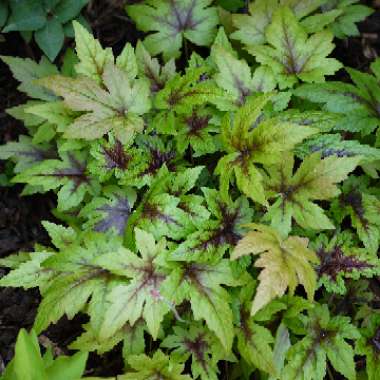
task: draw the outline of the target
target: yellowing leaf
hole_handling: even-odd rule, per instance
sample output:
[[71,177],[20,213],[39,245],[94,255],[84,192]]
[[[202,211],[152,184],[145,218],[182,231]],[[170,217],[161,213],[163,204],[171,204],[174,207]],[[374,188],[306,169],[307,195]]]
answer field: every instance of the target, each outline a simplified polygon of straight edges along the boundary
[[252,231],[248,232],[244,238],[240,240],[232,254],[232,259],[237,259],[247,254],[262,255],[255,261],[255,266],[259,268],[264,268],[258,277],[260,281],[252,306],[251,313],[253,315],[276,297],[280,297],[284,295],[288,287],[290,294],[294,294],[297,285],[302,284],[306,291],[308,298],[312,301],[316,287],[316,274],[311,264],[320,262],[314,252],[307,248],[308,240],[297,236],[291,236],[286,239],[282,239],[275,229],[267,226],[256,224],[250,224]]
[[105,67],[102,78],[105,89],[99,86],[94,80],[85,77],[75,78],[69,78],[61,76],[54,76],[41,80],[40,83],[64,98],[64,102],[71,110],[86,112],[74,120],[65,131],[65,136],[69,138],[81,138],[91,140],[101,137],[112,129],[117,137],[123,143],[131,142],[136,132],[141,132],[143,128],[143,120],[139,115],[146,113],[150,107],[149,93],[150,94],[148,81],[141,79],[130,81],[128,74],[110,62]]

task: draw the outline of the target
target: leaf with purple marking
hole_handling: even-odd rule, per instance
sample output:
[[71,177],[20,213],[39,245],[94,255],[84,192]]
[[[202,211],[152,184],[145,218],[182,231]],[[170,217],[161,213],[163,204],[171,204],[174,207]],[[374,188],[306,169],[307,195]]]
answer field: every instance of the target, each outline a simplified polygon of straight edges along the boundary
[[35,144],[30,137],[24,135],[20,135],[18,142],[12,141],[0,146],[0,160],[5,160],[10,159],[16,163],[14,170],[15,173],[20,173],[29,168],[47,159],[56,157],[56,153],[52,147],[47,144]]
[[126,184],[134,182],[147,167],[149,157],[145,151],[135,146],[127,145],[109,135],[108,142],[105,138],[93,143],[90,148],[89,166],[89,171],[98,178],[100,182],[105,182],[114,176],[118,180]]
[[222,132],[223,150],[227,153],[219,159],[215,172],[219,176],[221,196],[224,201],[228,202],[230,197],[229,188],[235,177],[237,188],[245,195],[260,204],[267,205],[263,184],[263,175],[257,164],[267,166],[283,160],[283,155],[292,149],[295,145],[316,132],[316,130],[307,126],[301,126],[273,118],[265,118],[264,108],[269,102],[274,94],[265,94],[254,98],[249,98],[245,104],[233,115],[227,113],[222,122]]
[[374,130],[380,126],[380,87],[379,83],[380,77],[380,70],[378,69],[380,62],[379,58],[370,65],[373,75],[350,68],[346,69],[352,80],[353,84],[332,81],[327,83],[315,84],[305,84],[299,87],[295,91],[295,95],[313,102],[322,104],[326,110],[342,115],[341,119],[334,129],[353,132],[359,132],[363,135],[371,134]]
[[220,360],[226,360],[223,348],[220,343],[207,327],[199,323],[193,323],[188,330],[178,326],[174,326],[173,329],[174,334],[166,337],[161,344],[161,347],[170,349],[172,357],[177,357],[186,361],[191,357],[191,370],[194,379],[200,378],[202,380],[218,380],[218,375],[220,372],[217,365]]
[[192,311],[194,320],[205,320],[208,328],[218,337],[227,353],[231,348],[234,336],[233,325],[233,317],[230,303],[231,299],[230,295],[222,285],[233,286],[244,285],[246,278],[242,277],[238,279],[234,278],[233,272],[231,268],[231,264],[229,260],[224,259],[214,262],[213,264],[185,263],[174,270],[170,280],[166,282],[162,288],[162,292],[168,299],[173,300],[175,305],[179,305],[185,301],[190,301]]
[[63,98],[66,106],[73,111],[80,111],[84,113],[65,128],[65,137],[90,140],[99,138],[112,131],[118,139],[124,143],[130,143],[134,138],[135,134],[143,130],[144,122],[141,116],[150,110],[150,94],[148,82],[144,79],[130,79],[127,72],[121,69],[111,62],[105,66],[102,76],[102,87],[94,80],[85,76],[74,78],[55,76],[41,79],[39,83]]
[[378,198],[370,193],[366,188],[366,177],[355,177],[351,176],[342,186],[342,193],[339,199],[333,203],[331,208],[339,222],[341,223],[345,216],[349,216],[351,219],[352,226],[356,231],[359,238],[370,253],[374,253],[378,250],[380,238],[380,202]]
[[136,199],[136,194],[134,190],[130,188],[124,188],[110,187],[103,190],[105,196],[96,197],[81,210],[79,216],[84,217],[88,220],[83,226],[84,229],[89,228],[97,232],[106,232],[111,230],[118,235],[123,235],[130,216],[132,212],[133,205]]
[[157,338],[160,326],[165,315],[171,311],[171,303],[161,294],[160,289],[162,283],[170,278],[172,270],[170,265],[166,263],[167,258],[166,243],[163,239],[157,243],[151,234],[137,228],[135,229],[136,245],[139,255],[128,250],[123,250],[122,254],[116,258],[114,254],[104,255],[96,261],[98,265],[119,276],[129,278],[129,282],[122,280],[112,290],[107,296],[106,302],[107,308],[100,329],[99,339],[106,339],[112,336],[128,321],[133,326],[141,317],[145,320],[149,331],[153,338]]
[[326,373],[326,365],[327,359],[334,369],[349,380],[355,380],[356,376],[354,356],[354,349],[348,341],[360,338],[360,334],[357,328],[350,322],[350,318],[346,316],[335,316],[331,315],[327,305],[317,303],[314,308],[310,309],[307,317],[302,315],[302,321],[303,329],[308,334],[292,346],[289,350],[287,356],[287,364],[281,374],[281,380],[299,380],[303,379],[324,380]]
[[265,176],[264,184],[268,199],[274,199],[274,203],[271,204],[266,215],[266,219],[271,221],[272,225],[285,236],[290,232],[293,218],[301,227],[307,229],[334,229],[335,227],[325,214],[323,209],[312,201],[317,200],[324,200],[336,197],[340,192],[336,184],[346,179],[349,173],[353,171],[360,161],[361,156],[351,157],[341,157],[331,156],[321,159],[320,153],[315,153],[306,157],[297,171],[293,174],[294,159],[292,155],[287,155],[283,161],[272,166],[267,169],[269,176]]
[[154,32],[145,38],[144,44],[152,55],[163,53],[164,58],[167,62],[170,58],[178,58],[180,54],[180,49],[185,39],[190,41],[196,45],[203,46],[207,46],[211,44],[216,33],[216,27],[219,21],[216,7],[210,7],[212,0],[160,0],[158,1],[149,1],[144,4],[140,4],[127,6],[127,11],[130,17],[136,22],[139,29],[145,32]]
[[251,221],[253,212],[249,205],[247,198],[241,196],[233,204],[227,204],[220,200],[220,193],[215,189],[202,188],[207,203],[208,209],[211,213],[211,218],[198,225],[197,230],[188,236],[172,253],[173,259],[183,261],[199,261],[203,262],[216,259],[222,257],[225,252],[236,244],[243,234],[244,230],[241,226]]
[[320,259],[320,264],[318,265],[317,272],[320,278],[320,284],[323,284],[328,291],[340,294],[344,294],[346,292],[346,288],[344,279],[351,278],[357,280],[361,277],[366,277],[370,278],[379,274],[379,260],[376,258],[370,255],[364,250],[359,248],[336,245],[332,242],[326,246],[321,246],[316,251],[316,252]]
[[274,14],[271,23],[266,30],[266,34],[267,44],[253,46],[246,49],[254,56],[259,63],[272,69],[279,84],[280,88],[285,88],[292,87],[300,80],[306,82],[325,82],[325,75],[332,75],[343,66],[335,59],[327,57],[335,46],[332,42],[333,34],[327,31],[318,32],[310,36],[308,34],[300,24],[292,11],[286,7],[278,9]]
[[79,205],[82,201],[87,193],[95,196],[99,190],[99,185],[96,180],[88,175],[87,170],[87,154],[84,152],[62,152],[59,159],[47,159],[33,166],[14,177],[13,182],[24,183],[34,187],[38,192],[46,192],[50,190],[56,190],[58,197],[58,209],[62,211],[71,209]]

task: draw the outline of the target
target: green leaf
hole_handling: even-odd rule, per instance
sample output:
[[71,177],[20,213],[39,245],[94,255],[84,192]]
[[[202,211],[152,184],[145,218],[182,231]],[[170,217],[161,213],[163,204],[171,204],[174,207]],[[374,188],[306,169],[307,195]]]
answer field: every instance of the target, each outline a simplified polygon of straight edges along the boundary
[[165,302],[165,298],[160,294],[160,287],[162,283],[170,278],[170,271],[165,268],[166,248],[163,240],[156,244],[153,236],[145,231],[135,228],[136,246],[140,253],[141,257],[128,250],[124,250],[123,254],[115,260],[111,260],[113,255],[105,255],[97,261],[100,265],[115,274],[131,278],[130,282],[121,283],[114,287],[108,296],[106,301],[108,306],[100,330],[100,336],[102,339],[110,337],[125,324],[128,322],[133,326],[138,319],[143,318],[146,322],[150,333],[156,340],[161,323],[164,317],[170,310],[170,302]]
[[338,1],[331,2],[331,6],[328,2],[323,8],[325,10],[329,10],[332,6],[337,8],[337,10],[341,11],[341,15],[337,19],[332,25],[332,30],[335,36],[342,39],[346,37],[359,35],[359,31],[355,23],[362,21],[367,17],[373,13],[373,9],[364,5],[360,4],[355,4],[359,2],[358,0],[336,0]]
[[346,231],[343,232],[335,236],[329,242],[326,236],[321,235],[319,240],[313,244],[317,247],[317,253],[320,258],[321,263],[318,267],[319,280],[319,284],[324,286],[328,292],[333,292],[337,294],[347,294],[350,290],[350,279],[358,280],[363,277],[371,278],[377,275],[379,268],[378,258],[365,249],[354,246],[352,240],[353,236]]
[[90,0],[61,0],[54,9],[54,15],[56,16],[60,23],[64,24],[76,18],[82,9],[89,1]]
[[26,183],[35,187],[42,192],[46,192],[53,189],[58,190],[58,209],[65,210],[78,206],[87,193],[95,195],[98,191],[98,187],[97,182],[88,177],[86,167],[86,153],[60,153],[61,159],[46,159],[39,163],[32,166],[13,178],[13,182],[20,183]]
[[115,258],[120,257],[123,253],[125,249],[121,246],[120,240],[116,238],[109,240],[106,235],[88,233],[77,237],[75,241],[61,248],[58,254],[56,253],[40,264],[42,268],[52,276],[48,283],[41,288],[44,298],[40,304],[35,322],[35,328],[39,332],[47,328],[50,323],[56,323],[65,313],[70,320],[80,311],[85,310],[88,306],[92,324],[97,326],[96,322],[102,315],[95,307],[98,300],[96,296],[99,292],[105,290],[110,292],[116,280],[115,276],[107,275],[107,270],[96,263],[98,258],[112,252]]
[[138,67],[137,60],[136,58],[134,49],[130,43],[127,43],[122,51],[116,60],[116,65],[117,67],[125,72],[130,80],[131,80],[135,79],[138,73]]
[[33,330],[28,334],[25,329],[21,329],[18,335],[15,348],[15,356],[6,369],[4,375],[1,379],[8,380],[79,380],[84,372],[88,354],[85,352],[79,352],[70,357],[61,356],[54,360],[50,349],[42,358],[37,337]]
[[55,156],[54,150],[48,145],[44,144],[39,145],[32,142],[30,137],[22,135],[19,136],[19,142],[11,141],[4,145],[0,146],[0,160],[12,159],[16,164],[14,168],[14,173],[20,173],[31,167],[36,164]]
[[297,172],[293,175],[294,158],[290,155],[282,162],[275,165],[267,169],[269,176],[265,181],[265,188],[269,199],[275,198],[277,200],[269,207],[266,219],[271,221],[272,226],[285,236],[291,231],[291,222],[293,218],[302,227],[306,229],[334,229],[335,227],[325,215],[323,209],[311,201],[313,200],[326,200],[337,196],[340,192],[336,184],[346,179],[349,173],[353,171],[360,161],[360,157],[341,157],[331,156],[321,159],[320,153],[314,153],[304,159]]
[[104,189],[104,197],[97,197],[92,199],[80,212],[80,216],[89,220],[83,224],[83,229],[91,229],[98,232],[106,232],[110,230],[119,235],[123,235],[136,198],[136,194],[131,188],[124,188],[123,190],[116,188]]
[[276,162],[281,161],[284,153],[291,150],[295,145],[314,133],[314,129],[307,127],[301,127],[294,124],[268,119],[262,120],[264,106],[267,104],[272,95],[268,94],[249,99],[244,106],[239,109],[234,118],[227,114],[223,119],[222,130],[224,149],[228,154],[221,158],[218,163],[215,171],[220,177],[220,185],[222,198],[228,201],[230,183],[235,175],[238,190],[256,202],[263,204],[267,203],[264,192],[263,183],[263,176],[255,164],[269,165]]
[[378,353],[377,349],[380,323],[379,315],[374,313],[369,316],[368,320],[361,329],[360,332],[362,336],[357,342],[356,349],[356,353],[360,355],[365,355],[366,359],[366,372],[369,380],[376,380],[380,369],[380,362],[378,357]]
[[273,76],[270,71],[263,72],[264,68],[257,69],[252,76],[251,70],[246,61],[235,58],[233,54],[221,47],[215,46],[213,49],[213,59],[217,66],[219,71],[215,76],[216,83],[230,95],[233,101],[238,107],[245,103],[247,97],[253,93],[258,92],[268,92],[273,90],[276,84]]
[[212,216],[204,219],[203,223],[200,222],[196,224],[198,230],[186,236],[186,239],[176,247],[172,253],[173,259],[181,261],[203,261],[214,260],[223,256],[227,249],[233,247],[243,235],[243,230],[242,225],[251,221],[253,213],[246,198],[242,196],[237,199],[232,204],[226,204],[220,200],[220,193],[214,189],[202,188],[207,204]]
[[156,2],[151,1],[146,4],[140,4],[127,6],[127,11],[129,15],[136,23],[138,28],[145,32],[155,32],[146,37],[143,43],[152,55],[162,53],[166,62],[171,58],[177,58],[180,54],[180,49],[183,43],[183,39],[189,40],[196,45],[205,46],[211,44],[216,33],[215,27],[218,23],[217,8],[208,6],[213,2],[209,0],[183,0],[179,2],[173,2],[165,0],[160,0]]
[[69,357],[60,357],[56,359],[52,365],[47,368],[46,372],[48,380],[79,380],[84,373],[88,356],[88,353],[84,352],[79,352]]
[[160,378],[167,380],[191,380],[190,376],[186,375],[182,375],[184,368],[184,364],[178,362],[167,356],[160,350],[159,350],[154,353],[152,359],[144,354],[131,357],[128,362],[134,371],[117,377],[121,380],[153,380]]
[[193,152],[193,157],[198,157],[206,154],[210,154],[216,152],[220,149],[221,143],[218,133],[220,131],[220,127],[212,123],[212,110],[200,108],[201,109],[193,109],[191,114],[185,114],[177,119],[177,131],[173,131],[174,137],[176,141],[177,149],[183,155],[190,145]]
[[43,27],[47,20],[46,15],[42,6],[42,2],[39,0],[25,0],[21,2],[17,0],[10,0],[9,5],[11,10],[11,14],[6,25],[3,30],[4,33],[14,31],[34,31],[39,29]]
[[64,35],[63,28],[60,22],[53,18],[47,21],[43,28],[39,29],[35,34],[35,39],[38,45],[41,49],[48,57],[52,61],[54,61],[63,46],[64,40]]
[[1,56],[1,58],[9,67],[13,75],[21,84],[17,89],[33,98],[49,101],[57,99],[54,94],[44,88],[40,85],[36,84],[34,80],[58,74],[57,68],[45,58],[43,57],[39,63],[35,62],[28,58],[24,59],[15,57],[11,57]]
[[17,379],[34,380],[48,380],[47,374],[45,372],[44,365],[41,356],[36,334],[33,331],[30,336],[25,329],[22,329],[18,336],[15,348],[14,367],[14,371]]
[[342,316],[331,317],[328,310],[327,305],[318,305],[309,313],[309,317],[303,319],[303,323],[308,330],[308,335],[291,347],[287,356],[288,363],[284,370],[281,378],[285,380],[323,380],[326,372],[326,360],[328,359],[336,371],[344,375],[347,379],[352,380],[356,378],[355,371],[354,354],[354,350],[344,339],[357,339],[360,335],[355,327],[350,322],[350,318]]
[[341,121],[334,129],[355,132],[360,132],[363,136],[371,133],[380,125],[379,108],[380,101],[379,90],[379,84],[380,74],[376,69],[376,64],[378,61],[372,63],[371,68],[375,75],[360,72],[353,69],[347,69],[348,72],[355,85],[339,82],[330,82],[322,84],[308,85],[303,85],[294,91],[296,95],[314,102],[324,104],[324,108],[331,112],[343,114]]
[[75,33],[76,51],[80,62],[75,67],[77,73],[87,76],[99,83],[101,82],[102,77],[106,64],[114,62],[114,57],[111,48],[103,49],[98,40],[97,40],[86,30],[87,29],[75,20],[73,23]]
[[176,70],[175,63],[174,59],[169,60],[165,65],[161,66],[157,58],[152,58],[151,56],[142,43],[139,40],[136,47],[136,56],[138,67],[139,73],[147,78],[150,82],[150,87],[152,92],[154,93],[164,88],[167,81],[172,78],[175,74]]
[[191,357],[192,362],[191,369],[193,378],[199,378],[203,380],[217,380],[219,372],[217,365],[220,360],[225,358],[223,354],[224,351],[219,342],[209,330],[200,324],[195,324],[186,329],[178,326],[174,326],[174,335],[167,336],[161,344],[161,347],[172,349],[171,356],[181,358],[179,359],[187,360]]
[[372,147],[370,145],[362,144],[356,140],[343,139],[340,134],[323,134],[309,139],[296,148],[297,155],[303,158],[314,152],[320,152],[322,159],[331,156],[346,157],[361,156],[360,163],[364,165],[376,161],[380,160],[380,150]]
[[222,92],[209,80],[203,80],[202,75],[208,72],[206,67],[198,67],[196,68],[189,68],[184,75],[177,74],[167,82],[164,88],[157,95],[155,101],[155,106],[160,110],[164,110],[167,112],[175,112],[178,114],[188,114],[190,109],[196,106],[200,106],[205,104],[214,102],[222,97]]
[[256,60],[263,65],[268,66],[273,70],[281,89],[294,86],[299,80],[307,82],[325,82],[325,75],[332,75],[343,66],[335,59],[326,57],[330,54],[334,47],[332,41],[333,35],[326,31],[319,32],[309,36],[298,22],[296,17],[292,11],[285,6],[274,13],[272,22],[268,27],[266,31],[266,38],[269,45],[259,45],[247,48],[248,52],[255,56]]
[[178,268],[174,273],[172,279],[163,286],[162,292],[167,299],[175,300],[175,304],[181,304],[185,299],[190,300],[194,320],[204,319],[208,327],[218,337],[226,352],[230,351],[234,335],[232,320],[232,312],[229,304],[230,300],[229,294],[221,285],[235,286],[239,285],[239,281],[234,278],[232,272],[230,264],[228,260],[222,260],[212,265],[208,264],[191,263]]
[[[96,351],[99,355],[109,351],[121,341],[123,345],[123,357],[126,363],[130,356],[135,355],[143,354],[145,350],[145,340],[144,333],[146,329],[145,321],[144,323],[141,319],[132,326],[127,323],[111,337],[108,339],[99,339],[96,327],[90,325],[91,323],[84,325],[85,332],[70,344],[70,349],[78,349],[88,351]],[[100,308],[104,307],[105,303],[100,303]]]
[[266,41],[265,32],[267,27],[271,21],[274,12],[278,6],[278,0],[258,0],[249,3],[249,11],[250,15],[234,14],[232,17],[233,24],[238,29],[231,34],[231,38],[236,39],[240,41],[247,46],[252,45],[262,44]]
[[240,292],[238,303],[239,310],[238,317],[238,323],[235,329],[237,337],[237,348],[244,359],[251,365],[269,374],[274,376],[276,372],[274,359],[271,345],[274,340],[270,331],[266,328],[254,322],[253,318],[250,315],[250,304],[253,291],[254,282],[250,281]]
[[[12,271],[0,279],[0,286],[15,287],[22,287],[27,289],[39,286],[43,287],[47,284],[54,274],[41,268],[41,263],[43,262],[53,254],[47,251],[42,251],[34,253],[25,260],[23,260],[16,265]],[[7,261],[0,261],[0,265],[8,266]]]

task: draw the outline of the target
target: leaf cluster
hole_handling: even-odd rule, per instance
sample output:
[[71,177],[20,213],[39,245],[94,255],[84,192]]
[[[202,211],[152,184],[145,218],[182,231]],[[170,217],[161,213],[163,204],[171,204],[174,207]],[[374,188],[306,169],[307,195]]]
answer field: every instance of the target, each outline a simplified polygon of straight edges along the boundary
[[[347,68],[353,83],[327,80],[343,66],[331,53],[334,48],[333,38],[355,34],[355,23],[370,12],[353,1],[295,0],[251,1],[248,14],[231,14],[207,0],[150,0],[127,6],[127,13],[147,35],[134,47],[128,43],[117,57],[78,23],[74,23],[77,58],[59,69],[44,58],[40,62],[12,57],[2,57],[29,98],[27,102],[6,112],[25,123],[26,134],[0,147],[0,157],[13,165],[12,183],[24,183],[23,195],[53,191],[58,202],[52,212],[59,223],[43,222],[51,240],[51,246],[36,245],[34,252],[23,252],[0,259],[0,265],[10,269],[0,280],[0,286],[38,288],[42,297],[33,327],[38,335],[65,315],[70,320],[80,312],[88,317],[82,333],[68,346],[73,350],[102,354],[120,346],[126,369],[117,379],[214,380],[219,379],[322,380],[328,375],[375,380],[378,366],[379,332],[377,280],[380,270],[378,252],[380,240],[379,145],[379,59],[372,63],[370,74]],[[242,5],[236,1],[229,8],[236,13]],[[368,366],[355,366],[365,356]]]
[[74,35],[71,22],[75,19],[87,26],[87,22],[80,13],[83,8],[87,5],[88,0],[25,0],[21,1],[15,0],[3,0],[0,5],[0,26],[2,33],[6,33],[16,31],[20,32],[23,38],[28,42],[33,38],[44,54],[53,62],[63,47],[66,36],[72,38]]

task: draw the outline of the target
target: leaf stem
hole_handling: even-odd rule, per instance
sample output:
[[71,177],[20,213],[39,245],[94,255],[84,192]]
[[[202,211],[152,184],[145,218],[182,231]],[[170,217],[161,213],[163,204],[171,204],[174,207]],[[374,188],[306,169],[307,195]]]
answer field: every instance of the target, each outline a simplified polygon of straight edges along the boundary
[[329,364],[327,364],[326,369],[327,367],[327,372],[329,380],[334,380],[334,376],[330,368]]
[[184,52],[186,61],[190,60],[189,59],[189,49],[187,40],[184,37]]

